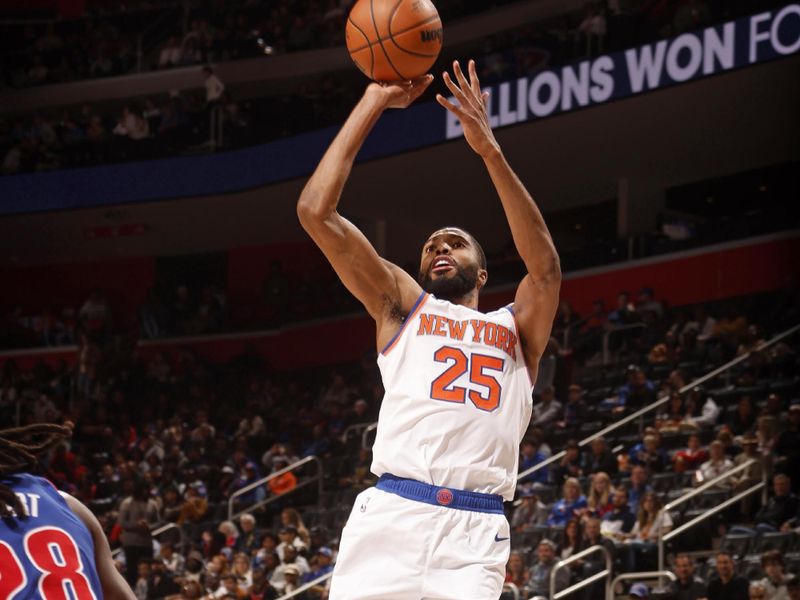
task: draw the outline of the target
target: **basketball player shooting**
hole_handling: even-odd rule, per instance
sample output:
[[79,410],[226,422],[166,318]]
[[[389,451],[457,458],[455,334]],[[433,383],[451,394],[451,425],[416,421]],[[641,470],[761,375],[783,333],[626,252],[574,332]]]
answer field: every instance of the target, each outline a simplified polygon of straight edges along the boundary
[[478,311],[478,296],[487,281],[486,259],[480,245],[466,230],[448,226],[433,232],[423,245],[417,279],[379,256],[363,234],[336,210],[356,155],[373,126],[386,109],[408,107],[434,81],[431,75],[403,84],[370,84],[305,187],[297,205],[300,222],[321,249],[347,288],[361,301],[376,322],[378,357],[385,393],[380,412],[371,470],[380,478],[376,486],[359,494],[343,532],[329,596],[333,600],[380,599],[456,599],[483,600],[500,597],[510,546],[509,526],[503,514],[503,500],[513,500],[518,464],[518,448],[531,416],[532,388],[541,355],[549,339],[558,299],[561,276],[558,255],[539,209],[505,159],[491,129],[487,109],[488,95],[482,92],[473,60],[465,76],[458,62],[453,64],[454,79],[447,73],[442,76],[456,103],[437,95],[437,101],[460,119],[468,145],[482,158],[499,197],[527,273],[517,289],[513,305],[487,314]]
[[70,495],[59,491],[47,480],[30,473],[44,453],[72,435],[72,425],[36,424],[25,427],[0,431],[0,598],[7,600],[39,599],[50,600],[70,598],[74,600],[137,600],[132,591],[114,565],[106,537],[97,519],[86,506]]

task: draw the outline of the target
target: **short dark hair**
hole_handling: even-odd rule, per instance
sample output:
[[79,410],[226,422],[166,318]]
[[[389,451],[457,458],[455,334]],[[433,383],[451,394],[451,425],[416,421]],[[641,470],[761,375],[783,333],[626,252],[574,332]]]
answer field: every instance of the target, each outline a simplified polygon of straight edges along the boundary
[[767,566],[768,564],[775,563],[779,564],[784,568],[785,564],[782,553],[778,549],[773,549],[767,551],[762,554],[761,558],[761,562],[762,568]]
[[480,268],[486,270],[487,268],[487,261],[485,253],[481,245],[474,236],[468,231],[460,227],[450,226],[445,226],[437,229],[436,232],[449,229],[459,230],[467,236],[474,247],[476,251]]

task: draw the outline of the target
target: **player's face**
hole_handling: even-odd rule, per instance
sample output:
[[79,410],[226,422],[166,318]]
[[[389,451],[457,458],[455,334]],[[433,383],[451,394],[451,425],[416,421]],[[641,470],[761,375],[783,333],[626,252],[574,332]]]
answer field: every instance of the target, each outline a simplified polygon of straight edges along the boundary
[[462,297],[483,286],[486,280],[486,271],[480,267],[477,250],[469,235],[458,229],[447,228],[438,231],[431,235],[423,247],[418,280],[423,289],[441,299],[454,300]]

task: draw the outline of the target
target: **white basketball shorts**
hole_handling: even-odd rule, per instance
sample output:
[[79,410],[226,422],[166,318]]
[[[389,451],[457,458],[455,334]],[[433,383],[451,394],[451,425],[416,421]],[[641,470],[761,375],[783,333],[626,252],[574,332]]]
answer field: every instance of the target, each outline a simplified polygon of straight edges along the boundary
[[[339,552],[333,575],[329,600],[496,600],[501,595],[510,548],[510,527],[503,514],[433,505],[376,488],[369,488],[358,496],[342,533]],[[439,490],[439,498],[448,499],[447,490],[430,487]]]

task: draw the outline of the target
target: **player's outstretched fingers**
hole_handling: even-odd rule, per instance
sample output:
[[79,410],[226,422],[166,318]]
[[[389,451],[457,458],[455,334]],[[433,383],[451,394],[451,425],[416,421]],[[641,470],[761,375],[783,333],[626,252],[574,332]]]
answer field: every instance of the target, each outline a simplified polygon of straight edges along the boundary
[[480,97],[480,93],[476,94],[472,98],[474,90],[466,79],[460,65],[459,61],[454,61],[454,72],[461,90],[470,102],[476,109],[475,103]]
[[462,119],[465,113],[462,109],[449,101],[445,97],[440,94],[437,94],[436,97],[437,102],[451,112],[457,116]]
[[443,79],[446,85],[453,95],[459,102],[463,110],[471,107],[471,104],[468,99],[464,93],[453,81],[450,76],[448,72],[445,71],[443,75]]
[[475,92],[476,96],[482,96],[480,84],[479,79],[477,75],[476,68],[476,64],[474,60],[470,59],[468,66],[469,73],[470,77],[470,84],[473,91]]

